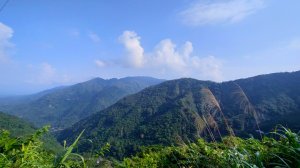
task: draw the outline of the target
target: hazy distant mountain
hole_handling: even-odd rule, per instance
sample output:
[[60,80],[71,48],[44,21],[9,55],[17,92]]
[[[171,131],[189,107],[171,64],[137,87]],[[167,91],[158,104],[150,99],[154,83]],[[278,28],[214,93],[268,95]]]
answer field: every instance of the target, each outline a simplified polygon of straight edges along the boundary
[[11,114],[19,116],[32,122],[38,126],[42,126],[46,124],[51,124],[53,128],[60,129],[69,126],[78,121],[90,115],[111,105],[124,96],[135,93],[151,85],[157,84],[163,81],[163,80],[147,77],[125,77],[127,78],[105,80],[100,78],[96,78],[88,81],[70,86],[56,88],[33,95],[9,98],[5,99],[5,98],[0,99],[0,110],[4,111]]
[[36,100],[41,97],[52,92],[56,91],[65,87],[66,86],[59,86],[61,87],[56,87],[52,89],[50,89],[36,93],[36,94],[27,95],[9,96],[0,96],[0,109],[4,109],[9,108],[12,106],[10,105],[14,106],[16,105],[28,103],[32,101]]
[[[272,127],[276,124],[281,124],[299,130],[300,126],[300,71],[292,73],[280,73],[258,76],[250,78],[220,83],[190,79],[183,79],[167,81],[158,85],[147,88],[136,94],[125,97],[110,107],[82,120],[71,127],[63,131],[57,136],[60,141],[67,139],[70,143],[85,128],[84,138],[93,140],[93,150],[108,142],[112,145],[111,154],[118,157],[130,154],[136,150],[138,146],[142,145],[161,144],[165,145],[176,144],[192,141],[200,137],[205,137],[211,139],[210,133],[214,134],[215,139],[219,137],[219,132],[223,135],[234,134],[242,136],[249,136],[248,133],[258,135],[258,124],[262,130],[266,130]],[[79,146],[82,151],[87,151],[91,149],[92,145],[86,141]]]

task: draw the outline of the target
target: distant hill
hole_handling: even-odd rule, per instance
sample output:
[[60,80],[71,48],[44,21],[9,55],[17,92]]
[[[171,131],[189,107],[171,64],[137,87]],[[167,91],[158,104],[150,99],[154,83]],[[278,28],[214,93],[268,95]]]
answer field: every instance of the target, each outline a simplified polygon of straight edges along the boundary
[[296,130],[300,130],[300,71],[291,73],[280,73],[258,76],[250,78],[218,83],[207,81],[201,81],[187,78],[163,82],[161,84],[149,87],[136,94],[127,96],[111,106],[75,124],[70,128],[64,130],[57,136],[59,141],[66,140],[70,143],[85,128],[85,133],[83,138],[89,139],[93,141],[93,145],[86,141],[81,144],[79,148],[82,151],[89,151],[91,148],[96,149],[108,142],[111,144],[111,155],[121,158],[129,155],[135,152],[139,146],[159,144],[165,145],[180,144],[193,141],[200,137],[204,137],[209,140],[216,139],[220,139],[220,135],[227,135],[229,134],[250,137],[249,133],[259,137],[258,132],[269,130],[277,124],[281,124]]
[[[5,130],[9,131],[11,136],[14,137],[25,137],[31,135],[38,130],[37,129],[37,128],[33,126],[33,124],[17,117],[15,116],[14,116],[0,112],[0,130]],[[62,147],[50,133],[46,133],[42,138],[42,141],[45,142],[44,145],[45,149],[50,150],[55,152],[55,153],[63,149],[62,148]]]
[[0,112],[0,129],[2,129],[10,131],[11,135],[15,137],[26,135],[28,135],[34,133],[36,129],[32,124],[26,121],[14,116]]
[[33,95],[0,99],[0,110],[10,114],[16,115],[32,122],[37,126],[41,126],[49,124],[55,129],[61,129],[70,126],[74,123],[88,116],[113,104],[121,98],[127,95],[135,93],[149,86],[157,84],[163,81],[163,80],[147,77],[125,77],[127,78],[116,79],[116,78],[107,80],[99,78],[97,78],[81,83],[70,86],[61,87],[38,93]]
[[59,87],[58,87],[51,89],[39,92],[39,93],[28,95],[10,96],[0,96],[0,108],[2,109],[9,108],[9,107],[21,104],[29,103],[30,102],[36,100],[41,97],[45,95],[63,88],[65,87],[63,86]]

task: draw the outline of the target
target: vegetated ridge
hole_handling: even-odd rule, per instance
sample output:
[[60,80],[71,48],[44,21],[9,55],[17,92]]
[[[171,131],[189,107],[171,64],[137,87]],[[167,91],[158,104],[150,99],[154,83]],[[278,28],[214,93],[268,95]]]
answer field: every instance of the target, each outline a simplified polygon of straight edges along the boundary
[[268,131],[278,123],[298,131],[300,127],[300,71],[290,73],[279,73],[264,75],[238,80],[219,83],[208,81],[203,81],[187,78],[169,81],[153,86],[147,88],[136,94],[127,96],[117,102],[113,105],[87,118],[82,120],[57,135],[59,141],[67,140],[67,142],[71,142],[75,139],[74,135],[78,135],[84,128],[86,130],[82,138],[79,148],[82,152],[88,152],[98,148],[108,142],[112,147],[110,151],[110,155],[120,158],[130,155],[138,151],[139,147],[158,144],[163,145],[176,145],[194,141],[201,137],[211,141],[220,139],[225,135],[235,135],[245,137],[255,136],[259,138],[263,131]]
[[90,115],[111,105],[124,96],[135,93],[151,85],[158,84],[164,80],[147,77],[127,77],[125,78],[117,79],[115,78],[107,80],[99,78],[95,78],[88,81],[70,86],[61,87],[46,91],[37,94],[26,96],[4,99],[0,100],[0,110],[10,114],[18,116],[32,122],[37,126],[51,125],[55,130],[64,128],[70,126],[74,123]]

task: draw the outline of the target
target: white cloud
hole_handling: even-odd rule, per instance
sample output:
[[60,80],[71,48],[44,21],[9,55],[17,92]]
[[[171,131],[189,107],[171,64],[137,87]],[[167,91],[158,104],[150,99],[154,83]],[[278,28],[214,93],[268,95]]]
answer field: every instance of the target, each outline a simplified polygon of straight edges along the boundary
[[46,85],[61,84],[65,84],[70,82],[71,80],[71,78],[67,75],[61,72],[58,72],[57,69],[50,64],[46,62],[36,65],[30,64],[27,66],[28,72],[29,75],[27,81],[26,79],[26,83],[37,85]]
[[129,68],[137,68],[138,66],[140,72],[153,72],[149,75],[157,75],[161,77],[169,78],[172,77],[176,78],[183,77],[190,77],[220,81],[222,78],[221,72],[222,64],[220,60],[213,56],[204,57],[200,57],[192,55],[193,51],[193,47],[192,43],[188,41],[184,43],[184,45],[177,47],[175,43],[173,43],[171,39],[165,39],[160,41],[155,47],[153,51],[145,53],[143,48],[140,44],[140,38],[135,32],[129,31],[124,31],[124,32],[119,39],[124,45],[129,54],[126,57],[126,63],[130,63],[131,66],[126,66]]
[[136,67],[134,68],[142,67],[144,63],[144,50],[141,46],[140,42],[140,38],[135,32],[131,31],[124,31],[122,35],[119,37],[119,41],[123,44],[124,44],[126,51],[127,49],[127,54],[126,65],[129,66]]
[[226,23],[228,22],[231,23],[237,22],[242,20],[248,16],[254,13],[265,6],[264,0],[225,0],[227,1],[208,3],[204,3],[200,1],[198,1],[180,13],[183,19],[183,22],[189,25],[198,26],[207,24]]
[[207,57],[202,58],[196,57],[192,57],[191,60],[192,67],[191,70],[194,75],[198,75],[205,79],[210,79],[218,81],[220,81],[223,79],[222,74],[222,70],[221,72],[222,67],[222,63],[220,60],[213,56],[209,56]]
[[97,34],[93,32],[90,32],[89,31],[88,36],[93,42],[98,43],[100,42],[100,38]]
[[95,62],[96,66],[101,68],[106,66],[106,63],[104,61],[97,59],[99,60],[95,60]]
[[148,58],[152,67],[157,66],[158,69],[164,69],[168,73],[172,72],[178,75],[179,77],[182,76],[192,77],[206,79],[217,80],[217,81],[221,80],[221,61],[214,57],[215,56],[200,57],[192,55],[193,51],[193,47],[192,43],[188,41],[182,46],[178,49],[174,43],[169,39],[165,39],[160,42],[156,47],[150,58]]
[[5,63],[9,61],[9,57],[7,51],[7,50],[13,46],[13,44],[9,42],[13,35],[13,29],[6,25],[0,22],[0,63]]
[[169,39],[164,39],[166,40],[162,40],[155,48],[155,50],[150,59],[152,59],[153,65],[164,65],[164,67],[168,67],[173,70],[180,71],[186,67],[186,63],[184,59],[181,54],[177,51],[176,50],[176,45]]

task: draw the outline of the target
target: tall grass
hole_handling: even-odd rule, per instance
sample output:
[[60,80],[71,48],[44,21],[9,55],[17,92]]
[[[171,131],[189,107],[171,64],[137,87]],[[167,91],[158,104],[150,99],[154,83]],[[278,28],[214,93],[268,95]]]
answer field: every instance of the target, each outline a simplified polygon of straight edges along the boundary
[[262,139],[262,132],[259,125],[259,121],[257,113],[254,107],[249,100],[249,99],[241,87],[235,82],[233,82],[235,86],[235,92],[234,90],[233,94],[237,99],[240,103],[240,109],[243,109],[244,114],[247,114],[251,116],[255,119],[256,126],[259,131],[260,136]]
[[206,113],[208,114],[204,116],[209,116],[209,117],[213,124],[211,125],[215,125],[215,127],[218,131],[220,135],[221,135],[219,130],[217,122],[215,122],[214,117],[219,111],[219,113],[222,117],[224,123],[226,127],[226,129],[231,136],[235,136],[234,132],[230,126],[229,125],[227,119],[224,114],[219,103],[215,97],[214,95],[209,88],[202,88],[200,91],[202,95],[204,95],[203,99],[202,100],[203,107],[204,113]]
[[65,150],[63,154],[56,159],[59,161],[55,162],[55,167],[69,167],[71,166],[69,165],[74,163],[67,162],[67,159],[71,157],[77,157],[81,160],[82,164],[82,167],[85,168],[86,168],[85,160],[84,160],[83,156],[80,155],[76,153],[72,153],[73,150],[77,144],[80,138],[84,132],[86,130],[83,130],[76,139],[70,146],[66,148],[66,145],[64,145]]
[[223,142],[218,143],[214,142],[206,142],[201,138],[197,142],[188,144],[184,146],[170,147],[164,147],[154,150],[148,150],[130,158],[125,158],[124,161],[117,165],[117,167],[135,168],[136,167],[183,167],[190,168],[194,167],[209,168],[278,168],[280,167],[285,168],[300,168],[300,135],[280,126],[273,132],[271,132],[269,137],[265,136],[262,140],[252,138],[246,139],[230,136],[224,138]]

